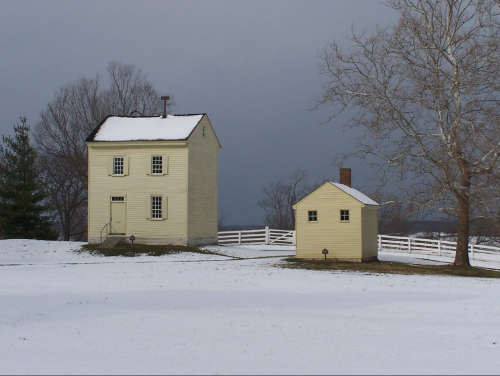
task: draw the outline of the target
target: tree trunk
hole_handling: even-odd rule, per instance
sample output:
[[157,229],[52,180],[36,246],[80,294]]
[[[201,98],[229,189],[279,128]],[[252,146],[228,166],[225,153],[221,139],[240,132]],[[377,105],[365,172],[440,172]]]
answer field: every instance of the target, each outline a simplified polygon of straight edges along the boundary
[[470,216],[470,200],[469,195],[470,181],[470,177],[462,178],[462,185],[460,189],[461,194],[458,198],[458,207],[459,211],[458,216],[458,228],[456,252],[454,263],[454,265],[461,266],[470,266],[468,251]]
[[63,233],[63,240],[66,241],[70,241],[71,237],[71,223],[69,215],[65,217],[67,218],[62,217],[64,218]]

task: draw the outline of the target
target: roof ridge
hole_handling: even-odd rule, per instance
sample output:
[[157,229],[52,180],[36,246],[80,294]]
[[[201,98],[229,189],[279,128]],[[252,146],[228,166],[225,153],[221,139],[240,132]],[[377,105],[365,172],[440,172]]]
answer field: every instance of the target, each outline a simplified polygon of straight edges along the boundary
[[[108,115],[105,119],[113,117],[118,118],[137,118],[141,119],[146,118],[163,118],[163,115],[142,115],[138,116],[122,115]],[[194,113],[192,114],[167,114],[167,118],[169,116],[195,116],[206,115],[206,113]]]
[[[357,200],[366,205],[381,206],[378,203],[362,192],[357,189],[341,183],[338,183],[330,181],[330,183],[350,196]],[[350,190],[360,194],[363,197],[357,197],[348,191],[349,190]],[[347,188],[347,190],[344,190],[343,187]],[[365,198],[369,200],[370,202],[366,201]]]
[[202,114],[198,114],[168,115],[165,119],[162,115],[148,116],[118,116],[112,115],[108,116],[94,129],[86,140],[86,142],[115,141],[126,141],[139,140],[143,141],[156,140],[166,140],[170,141],[177,140],[187,140],[204,117],[208,117],[206,113]]

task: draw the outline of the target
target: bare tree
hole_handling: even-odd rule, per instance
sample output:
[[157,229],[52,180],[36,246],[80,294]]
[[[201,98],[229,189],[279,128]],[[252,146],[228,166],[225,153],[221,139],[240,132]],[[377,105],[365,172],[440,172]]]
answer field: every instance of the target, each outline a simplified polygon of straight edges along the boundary
[[388,0],[387,5],[400,13],[400,19],[396,25],[375,28],[372,34],[351,32],[352,51],[344,52],[337,41],[326,48],[323,57],[322,71],[327,77],[322,98],[318,102],[318,106],[332,103],[335,110],[333,117],[347,109],[353,110],[348,126],[365,128],[365,136],[357,141],[355,154],[374,160],[382,177],[401,182],[401,187],[408,192],[408,201],[459,219],[455,265],[469,265],[468,251],[469,225],[476,215],[488,216],[488,208],[498,208],[498,198],[493,187],[499,187],[500,115],[500,30],[498,22],[498,2],[490,0]]
[[54,98],[41,113],[41,120],[36,128],[34,137],[36,142],[45,184],[48,191],[51,205],[56,210],[58,221],[64,240],[77,239],[86,239],[87,183],[87,148],[84,141],[93,129],[108,115],[117,115],[128,116],[133,110],[143,115],[159,115],[162,111],[162,104],[158,95],[142,73],[132,65],[124,65],[112,61],[108,67],[112,87],[102,91],[99,76],[92,78],[84,78],[60,88],[55,94]]
[[305,170],[296,169],[287,182],[279,181],[275,183],[270,183],[263,188],[264,198],[257,204],[266,211],[266,217],[265,221],[268,226],[278,229],[294,229],[295,225],[295,214],[292,206],[306,195],[310,191],[310,187],[306,184],[307,178],[307,174]]
[[46,109],[41,112],[41,120],[38,124],[35,131],[35,138],[39,154],[43,157],[46,168],[61,164],[72,169],[71,173],[83,182],[85,189],[87,185],[87,153],[85,140],[89,133],[95,128],[105,115],[103,102],[99,90],[100,82],[98,76],[94,79],[81,79],[77,82],[69,84],[59,89],[55,94],[54,100],[48,104]]
[[107,90],[103,92],[103,100],[107,114],[120,115],[130,115],[135,112],[142,116],[149,116],[161,113],[162,108],[158,93],[155,90],[152,84],[148,81],[143,73],[133,65],[124,65],[115,61],[109,63],[107,70],[111,83],[111,87]]
[[38,165],[41,171],[46,190],[49,194],[48,199],[51,204],[51,207],[55,212],[58,219],[58,229],[61,235],[64,240],[70,240],[79,241],[85,239],[87,232],[87,192],[86,181],[83,181],[74,168],[70,159],[60,159],[58,163],[54,164],[52,158],[45,155],[38,158]]
[[393,194],[384,194],[379,190],[369,196],[381,205],[380,209],[378,210],[379,228],[379,233],[383,234],[405,236],[410,233],[411,221],[410,217],[412,212],[408,205]]

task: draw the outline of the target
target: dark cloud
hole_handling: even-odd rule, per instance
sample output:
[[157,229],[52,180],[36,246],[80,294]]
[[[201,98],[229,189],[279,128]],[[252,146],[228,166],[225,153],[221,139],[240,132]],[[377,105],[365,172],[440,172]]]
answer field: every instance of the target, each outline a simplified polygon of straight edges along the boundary
[[[12,1],[2,1],[0,17],[0,92],[1,134],[11,134],[12,126],[22,114],[32,126],[38,122],[40,112],[52,98],[58,88],[81,77],[95,76],[98,72],[104,76],[107,63],[112,60],[135,65],[143,71],[159,92],[175,96],[174,113],[208,113],[222,144],[219,172],[219,209],[225,213],[226,224],[262,223],[264,214],[257,204],[261,196],[261,188],[270,181],[284,179],[296,168],[308,169],[311,181],[338,179],[338,171],[330,165],[335,155],[349,150],[352,134],[343,134],[340,128],[342,118],[327,125],[320,124],[328,117],[328,109],[308,111],[314,105],[313,98],[321,94],[322,79],[318,74],[318,53],[330,40],[345,38],[352,25],[360,29],[372,27],[376,22],[385,23],[395,18],[390,10],[374,0],[298,1],[78,1]],[[366,170],[358,165],[353,172],[354,184],[362,185]]]

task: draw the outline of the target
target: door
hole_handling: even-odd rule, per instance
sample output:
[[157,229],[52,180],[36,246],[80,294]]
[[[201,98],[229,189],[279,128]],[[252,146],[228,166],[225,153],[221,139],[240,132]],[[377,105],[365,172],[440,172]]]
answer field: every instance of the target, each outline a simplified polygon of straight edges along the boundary
[[110,225],[110,234],[125,234],[126,229],[125,210],[125,197],[119,196],[121,197],[111,197],[111,202]]

